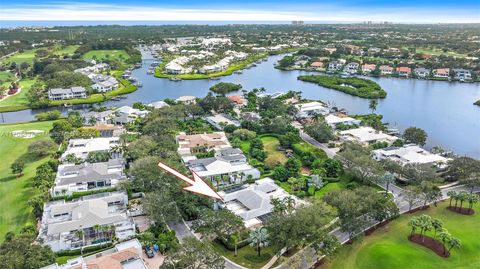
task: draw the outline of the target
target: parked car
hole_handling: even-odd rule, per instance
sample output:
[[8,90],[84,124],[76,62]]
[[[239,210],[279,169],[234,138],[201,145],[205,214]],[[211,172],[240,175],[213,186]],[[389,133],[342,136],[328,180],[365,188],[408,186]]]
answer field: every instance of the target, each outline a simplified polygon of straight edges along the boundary
[[148,246],[144,246],[144,250],[146,255],[147,255],[148,258],[152,258],[154,257],[154,253],[152,249]]

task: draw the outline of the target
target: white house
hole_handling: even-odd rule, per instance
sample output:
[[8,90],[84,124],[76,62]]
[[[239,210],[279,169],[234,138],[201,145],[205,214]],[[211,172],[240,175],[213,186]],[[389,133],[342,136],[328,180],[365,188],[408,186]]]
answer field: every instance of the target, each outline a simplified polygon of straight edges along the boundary
[[[86,159],[89,153],[94,152],[110,152],[111,149],[119,145],[120,137],[97,137],[99,138],[81,139],[70,139],[67,148],[63,154],[62,153],[61,159],[64,160],[67,155],[72,154],[77,158]],[[116,154],[112,154],[113,157],[119,157],[117,152]]]
[[343,64],[339,61],[331,61],[328,66],[328,69],[331,70],[341,70],[343,66]]
[[49,89],[48,94],[49,99],[52,100],[62,100],[78,98],[83,98],[82,99],[87,97],[86,90],[84,87],[72,87],[70,88],[55,88]]
[[85,163],[77,165],[73,164],[62,164],[58,166],[58,169],[54,184],[50,191],[53,197],[67,195],[71,195],[76,192],[82,192],[107,188],[111,188],[117,186],[122,181],[126,179],[126,177],[123,171],[125,164],[125,159],[118,158],[107,161],[109,162],[89,163]]
[[469,70],[458,68],[459,69],[454,69],[452,70],[454,74],[454,78],[461,81],[470,80],[471,78],[471,72]]
[[357,72],[359,68],[359,64],[355,62],[351,62],[349,63],[345,66],[344,71],[352,74],[357,73]]
[[389,159],[394,161],[402,165],[411,164],[425,164],[446,165],[448,159],[439,155],[432,153],[413,144],[409,144],[402,147],[390,147],[379,149],[373,151],[373,158],[379,161],[385,159]]
[[325,117],[325,120],[328,125],[329,125],[333,128],[334,128],[339,124],[352,125],[356,124],[359,125],[361,121],[362,120],[355,119],[342,114],[334,115],[335,114],[330,114]]
[[315,101],[312,102],[299,104],[294,105],[298,109],[297,117],[300,118],[306,118],[311,117],[317,114],[327,115],[329,113],[329,109],[323,104],[319,102]]
[[414,69],[414,74],[419,78],[424,78],[430,75],[430,69],[425,68],[421,67],[417,68]]
[[159,109],[165,107],[169,107],[169,106],[166,102],[162,101],[156,101],[158,102],[154,102],[147,105],[156,109]]
[[237,127],[240,127],[240,122],[237,120],[233,119],[228,116],[224,114],[214,114],[216,115],[205,117],[205,119],[206,121],[218,130],[223,130],[224,126],[229,125],[233,125]]
[[176,101],[179,102],[186,104],[195,104],[196,102],[196,97],[194,96],[182,96],[178,98],[177,97]]
[[[41,244],[48,245],[56,252],[63,250],[76,249],[81,247],[99,244],[99,243],[111,241],[109,234],[114,236],[121,240],[125,240],[135,236],[135,225],[132,217],[128,216],[127,211],[128,197],[126,193],[120,192],[114,192],[112,193],[105,193],[82,197],[78,200],[68,202],[64,200],[51,202],[45,204],[39,231],[38,240]],[[108,232],[99,231],[95,229],[96,225],[104,227],[108,227]]]
[[372,144],[379,142],[386,142],[390,144],[397,140],[398,138],[376,130],[371,127],[362,126],[358,128],[354,129],[345,130],[340,132],[341,138],[344,141],[354,141],[365,145]]
[[216,183],[215,178],[219,176],[222,180],[222,182],[218,184],[227,185],[239,183],[250,177],[257,180],[260,176],[260,171],[250,165],[240,149],[230,148],[223,149],[217,150],[215,157],[198,159],[194,158],[188,158],[186,165],[201,177],[210,180],[215,184]]
[[236,215],[242,218],[246,227],[251,228],[261,225],[266,218],[272,213],[273,207],[270,201],[274,198],[283,199],[290,197],[296,201],[296,205],[302,204],[304,202],[289,194],[275,183],[271,178],[264,178],[259,180],[258,180],[253,184],[251,184],[232,192],[220,192],[219,194],[224,200],[221,206],[223,208],[231,211]]

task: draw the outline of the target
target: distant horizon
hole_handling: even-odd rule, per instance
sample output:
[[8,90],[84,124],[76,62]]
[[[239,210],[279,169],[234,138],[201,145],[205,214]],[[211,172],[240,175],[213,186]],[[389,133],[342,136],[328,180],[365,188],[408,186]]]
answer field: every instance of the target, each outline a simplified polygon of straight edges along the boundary
[[[150,26],[175,25],[209,25],[213,26],[218,25],[287,25],[292,23],[292,21],[206,21],[173,21],[151,20],[126,20],[122,21],[110,20],[34,20],[30,21],[18,20],[0,20],[0,28],[36,27],[70,27],[93,26],[109,26],[113,25],[128,26],[141,26],[145,25]],[[429,23],[403,22],[377,21],[370,21],[372,24],[378,25],[388,23],[388,25],[429,25],[470,24],[480,24],[480,22],[461,22],[457,23],[453,22],[446,23],[434,22]],[[350,25],[359,24],[365,24],[369,21],[304,21],[304,25],[341,24]]]
[[366,21],[418,24],[457,23],[480,23],[480,2],[476,0],[465,0],[456,2],[449,0],[406,0],[395,2],[384,0],[338,0],[334,1],[318,0],[298,0],[294,2],[286,0],[247,0],[237,1],[205,0],[201,1],[187,0],[174,2],[163,0],[141,0],[137,1],[117,0],[17,0],[9,2],[2,2],[2,12],[0,12],[0,22],[17,21],[27,22],[44,21],[75,21],[179,21],[200,22],[204,21],[219,22],[285,22],[295,20],[301,20],[309,22],[342,23],[352,23]]

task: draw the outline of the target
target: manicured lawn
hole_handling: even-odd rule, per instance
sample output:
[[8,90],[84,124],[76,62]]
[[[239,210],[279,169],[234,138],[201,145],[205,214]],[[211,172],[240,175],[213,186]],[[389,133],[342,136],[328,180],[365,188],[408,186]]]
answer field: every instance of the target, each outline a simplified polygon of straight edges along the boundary
[[27,94],[30,89],[31,86],[35,83],[36,79],[23,79],[20,81],[20,85],[22,88],[20,92],[1,101],[0,102],[0,112],[13,111],[21,110],[26,108],[27,110],[28,106]]
[[99,60],[110,59],[121,59],[125,60],[129,58],[129,56],[126,52],[125,50],[91,50],[93,51],[89,51],[83,55],[84,60],[85,59],[93,59],[95,55],[95,57]]
[[63,55],[73,55],[77,49],[78,49],[79,45],[75,45],[63,46],[58,45],[53,48],[53,54],[62,56]]
[[465,57],[466,55],[461,53],[453,52],[455,51],[450,51],[444,52],[443,50],[436,48],[430,48],[422,47],[420,48],[416,48],[416,52],[418,53],[422,53],[429,54],[436,56],[442,55],[458,57]]
[[[35,168],[49,159],[34,160],[26,154],[28,146],[31,142],[42,137],[31,138],[33,139],[15,138],[10,133],[15,130],[43,130],[47,132],[51,127],[53,122],[33,122],[31,123],[8,125],[0,125],[0,154],[1,158],[0,167],[0,204],[2,208],[0,211],[0,241],[4,241],[4,236],[8,231],[19,232],[21,228],[28,224],[34,224],[35,221],[30,208],[27,204],[28,199],[36,194],[36,190],[31,185],[32,178],[35,174]],[[19,178],[12,174],[10,167],[13,162],[20,158],[24,160],[25,164],[24,175]]]
[[265,164],[272,167],[278,163],[282,164],[286,162],[287,161],[287,157],[284,152],[278,150],[279,142],[278,138],[277,138],[273,136],[263,136],[260,138],[262,141],[264,146],[264,150],[267,152],[267,157],[265,160]]
[[242,248],[238,249],[237,256],[234,255],[234,251],[227,250],[224,246],[217,242],[212,242],[212,245],[216,252],[234,262],[242,266],[252,269],[257,269],[262,268],[262,266],[266,264],[275,254],[275,250],[271,246],[262,248],[261,252],[261,256],[259,258],[257,251],[252,247],[248,246],[248,245]]
[[[333,261],[319,268],[344,269],[354,268],[357,269],[385,268],[394,269],[414,268],[431,269],[461,269],[480,268],[480,242],[479,238],[480,216],[480,205],[478,204],[474,207],[476,211],[475,215],[471,216],[465,216],[446,210],[447,202],[442,202],[437,208],[433,207],[429,209],[412,214],[408,214],[402,216],[376,231],[372,235],[365,237],[363,241],[357,242],[351,245],[343,246],[337,256],[333,258]],[[443,258],[426,248],[410,242],[407,237],[411,231],[407,224],[411,217],[419,214],[427,214],[443,221],[443,227],[447,229],[452,235],[460,239],[462,244],[462,248],[457,250],[452,250],[450,258]]]
[[0,71],[0,82],[1,84],[6,83],[11,83],[9,82],[13,79],[14,75],[10,72],[6,71]]
[[5,60],[3,61],[6,63],[10,63],[15,62],[16,64],[20,64],[24,62],[26,62],[30,64],[31,65],[32,64],[35,57],[35,55],[36,49],[30,49],[32,50],[27,50],[23,52],[17,53],[13,55]]

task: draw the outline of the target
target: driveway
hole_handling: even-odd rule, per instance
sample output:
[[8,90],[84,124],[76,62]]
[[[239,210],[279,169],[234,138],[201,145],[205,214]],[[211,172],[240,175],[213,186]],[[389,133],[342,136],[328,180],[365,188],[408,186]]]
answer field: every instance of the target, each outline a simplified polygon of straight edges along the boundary
[[145,263],[149,269],[159,269],[160,265],[162,265],[165,258],[163,255],[157,252],[154,256],[153,258],[148,258],[145,253],[145,252],[142,251],[142,256]]

